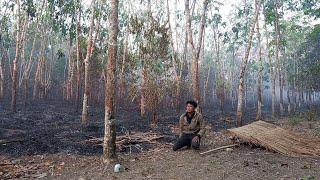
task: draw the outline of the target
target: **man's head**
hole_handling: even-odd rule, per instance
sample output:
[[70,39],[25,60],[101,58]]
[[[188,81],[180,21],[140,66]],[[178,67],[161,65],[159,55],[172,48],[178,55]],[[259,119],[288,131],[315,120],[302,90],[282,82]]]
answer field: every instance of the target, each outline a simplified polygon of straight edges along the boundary
[[186,104],[187,108],[186,106],[186,111],[189,113],[194,112],[197,106],[197,103],[195,101],[191,100],[189,101],[187,101]]

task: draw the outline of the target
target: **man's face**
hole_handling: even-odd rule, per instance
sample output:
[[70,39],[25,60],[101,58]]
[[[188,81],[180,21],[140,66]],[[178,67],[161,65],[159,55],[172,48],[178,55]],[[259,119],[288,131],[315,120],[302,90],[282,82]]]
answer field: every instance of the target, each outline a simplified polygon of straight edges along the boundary
[[195,110],[194,106],[191,104],[187,104],[186,111],[189,113],[196,111]]

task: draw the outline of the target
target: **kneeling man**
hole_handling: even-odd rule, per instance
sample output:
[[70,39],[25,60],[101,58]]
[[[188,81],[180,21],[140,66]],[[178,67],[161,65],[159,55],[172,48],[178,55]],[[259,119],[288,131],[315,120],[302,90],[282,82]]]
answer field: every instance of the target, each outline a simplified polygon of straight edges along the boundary
[[200,147],[200,141],[203,136],[205,132],[205,125],[203,120],[203,116],[198,112],[195,111],[197,104],[195,101],[187,101],[186,105],[187,105],[186,109],[186,113],[182,114],[179,121],[180,135],[176,143],[174,144],[173,149],[175,151],[185,146],[191,147],[198,150]]

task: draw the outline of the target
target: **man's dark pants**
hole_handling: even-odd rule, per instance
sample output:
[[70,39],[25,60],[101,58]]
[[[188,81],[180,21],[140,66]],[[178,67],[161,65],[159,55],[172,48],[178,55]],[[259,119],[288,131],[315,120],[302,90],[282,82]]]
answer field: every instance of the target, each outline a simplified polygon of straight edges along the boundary
[[181,137],[179,137],[177,141],[174,145],[173,147],[173,151],[175,151],[182,148],[182,147],[186,146],[190,147],[190,145],[193,149],[197,149],[197,151],[200,147],[200,137],[198,142],[193,142],[192,139],[196,136],[198,135],[196,134],[182,134]]

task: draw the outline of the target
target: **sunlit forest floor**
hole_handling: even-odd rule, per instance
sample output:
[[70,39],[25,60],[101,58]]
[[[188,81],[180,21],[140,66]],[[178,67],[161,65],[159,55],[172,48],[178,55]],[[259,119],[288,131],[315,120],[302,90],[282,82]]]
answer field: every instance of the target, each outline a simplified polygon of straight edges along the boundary
[[[245,145],[227,151],[223,150],[201,156],[198,151],[186,149],[176,152],[171,151],[172,144],[178,136],[175,131],[178,120],[179,113],[173,112],[167,112],[160,115],[157,126],[150,127],[149,121],[140,119],[138,110],[132,109],[118,109],[118,122],[117,131],[118,135],[137,132],[153,132],[165,137],[153,144],[136,144],[126,148],[118,150],[119,159],[124,168],[122,173],[113,173],[113,167],[106,167],[102,162],[102,146],[98,144],[87,143],[87,140],[97,137],[102,137],[104,124],[103,119],[104,114],[103,109],[93,108],[90,113],[90,125],[85,129],[81,127],[81,119],[79,113],[74,112],[71,105],[57,102],[50,105],[45,102],[38,102],[21,109],[14,115],[10,111],[1,109],[0,114],[0,179],[22,178],[69,179],[207,179],[296,179],[303,178],[320,179],[320,159],[302,157],[298,158],[287,157],[273,152],[269,152],[262,148]],[[228,119],[235,120],[234,111],[226,110],[223,116],[216,108],[208,108],[204,113],[209,129],[202,143],[201,152],[207,150],[232,143],[225,129],[233,127],[235,123],[225,121]],[[308,122],[305,111],[282,118],[272,119],[267,115],[266,120],[299,133],[305,133],[312,136],[320,136],[320,123],[319,118],[312,122]],[[254,120],[255,109],[249,107],[246,111],[246,119]]]

